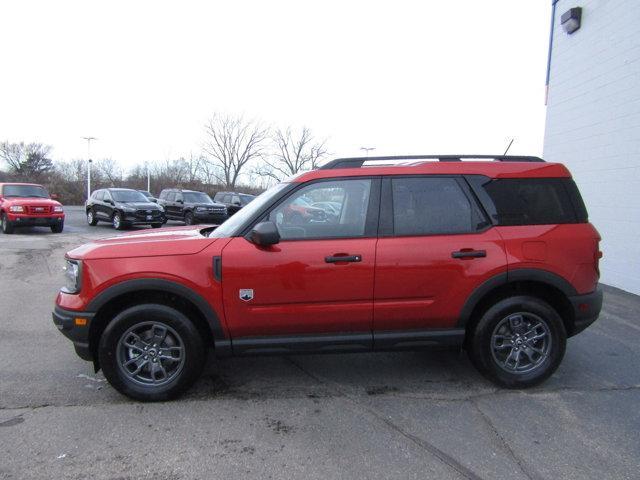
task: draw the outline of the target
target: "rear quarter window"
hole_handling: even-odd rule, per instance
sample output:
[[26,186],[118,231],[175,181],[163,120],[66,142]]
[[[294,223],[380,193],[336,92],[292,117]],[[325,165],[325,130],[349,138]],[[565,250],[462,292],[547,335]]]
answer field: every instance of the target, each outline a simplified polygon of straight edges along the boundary
[[561,178],[540,178],[522,179],[495,179],[484,182],[481,187],[490,201],[488,208],[490,216],[500,225],[509,226],[551,224],[578,223],[587,221],[584,205],[573,180]]

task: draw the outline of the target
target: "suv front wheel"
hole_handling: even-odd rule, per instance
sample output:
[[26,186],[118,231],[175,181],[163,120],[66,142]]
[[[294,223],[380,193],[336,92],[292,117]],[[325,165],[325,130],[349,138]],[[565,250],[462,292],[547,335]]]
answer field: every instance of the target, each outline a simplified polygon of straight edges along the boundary
[[468,344],[469,355],[474,365],[484,376],[503,387],[512,388],[525,388],[539,384],[553,374],[558,367],[564,355],[566,344],[566,332],[561,318],[554,308],[541,299],[529,296],[515,296],[501,300],[488,309],[481,317],[473,332]]
[[204,345],[200,333],[190,320],[181,312],[165,305],[157,304],[143,304],[126,309],[118,314],[106,328],[100,340],[98,355],[105,376],[111,385],[121,393],[135,399],[146,401],[160,401],[175,398],[191,386],[201,373],[206,357]]

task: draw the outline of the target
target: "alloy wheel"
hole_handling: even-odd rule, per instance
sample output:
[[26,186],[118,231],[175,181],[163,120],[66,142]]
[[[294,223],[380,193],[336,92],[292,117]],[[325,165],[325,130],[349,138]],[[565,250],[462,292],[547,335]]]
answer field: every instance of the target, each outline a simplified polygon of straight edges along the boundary
[[157,387],[166,384],[176,377],[183,369],[185,362],[184,344],[179,334],[172,328],[160,322],[141,322],[128,329],[120,338],[117,345],[116,357],[120,370],[130,381],[147,386]]
[[527,312],[509,314],[499,322],[494,329],[491,338],[491,352],[494,360],[499,367],[510,373],[522,374],[530,372],[541,366],[549,355],[552,344],[552,339],[549,327],[545,321],[537,315]]

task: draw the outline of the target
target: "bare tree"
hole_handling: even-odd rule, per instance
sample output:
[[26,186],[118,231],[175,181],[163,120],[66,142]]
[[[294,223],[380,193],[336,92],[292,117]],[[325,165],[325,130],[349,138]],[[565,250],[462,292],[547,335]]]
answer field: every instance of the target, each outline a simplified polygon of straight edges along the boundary
[[41,175],[50,171],[53,169],[53,161],[48,157],[52,148],[51,146],[38,143],[25,144],[24,142],[16,143],[5,142],[0,143],[0,157],[9,167],[13,173],[29,178],[37,178]]
[[221,179],[227,187],[234,188],[241,172],[251,161],[262,156],[269,131],[254,121],[246,121],[240,117],[215,114],[204,128],[207,138],[204,147],[204,151],[207,155],[205,161],[210,162],[221,170]]
[[318,167],[318,162],[328,153],[325,144],[326,140],[318,141],[315,140],[310,129],[304,126],[299,132],[294,132],[290,127],[285,130],[277,129],[272,136],[272,140],[275,146],[275,152],[264,160],[263,164],[257,171],[276,180],[280,180],[303,171],[314,169]]
[[122,183],[123,171],[119,164],[114,160],[110,158],[106,158],[96,162],[95,170],[101,174],[105,181],[109,183],[111,187],[120,185]]

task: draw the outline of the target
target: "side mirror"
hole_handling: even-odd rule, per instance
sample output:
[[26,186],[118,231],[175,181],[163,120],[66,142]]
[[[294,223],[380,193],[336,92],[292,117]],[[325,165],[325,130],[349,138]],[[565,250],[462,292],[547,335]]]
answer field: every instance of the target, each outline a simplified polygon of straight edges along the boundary
[[279,243],[280,237],[276,224],[273,222],[267,221],[256,224],[249,234],[250,241],[255,244],[261,246],[267,246]]
[[113,200],[109,199],[105,199],[104,201],[109,204],[114,205],[114,204]]
[[184,203],[183,200],[179,199],[175,201],[177,202],[176,203],[184,204],[182,203]]
[[154,203],[158,203],[158,200],[155,198],[151,198],[151,201]]
[[234,203],[233,201],[233,205],[237,206],[241,206],[241,203],[239,201],[235,201]]

